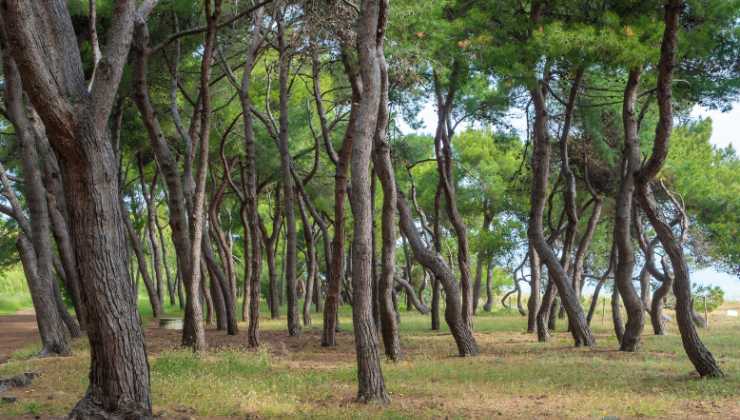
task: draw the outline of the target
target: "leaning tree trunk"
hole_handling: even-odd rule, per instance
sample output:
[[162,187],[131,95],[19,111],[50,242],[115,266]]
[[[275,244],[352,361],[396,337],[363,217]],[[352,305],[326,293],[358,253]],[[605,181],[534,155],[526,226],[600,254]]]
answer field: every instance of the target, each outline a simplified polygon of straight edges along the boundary
[[[134,251],[140,275],[144,281],[146,290],[149,298],[154,317],[157,318],[161,317],[163,313],[161,303],[158,298],[156,287],[147,268],[147,264],[146,260],[140,239],[129,217],[125,203],[121,200],[120,205],[123,222],[127,232],[129,240]],[[134,291],[138,293],[139,290]]]
[[460,356],[476,356],[479,352],[478,347],[470,325],[462,318],[462,311],[460,291],[453,272],[440,254],[427,248],[422,241],[411,217],[410,211],[403,195],[399,191],[397,202],[401,229],[408,239],[416,260],[431,272],[444,288],[446,298],[445,319],[455,340]]
[[66,355],[70,353],[69,333],[57,309],[54,297],[52,266],[52,251],[49,233],[51,228],[47,202],[41,176],[34,138],[24,109],[21,79],[16,66],[10,55],[9,47],[6,43],[5,34],[2,34],[2,57],[5,80],[5,101],[14,126],[21,151],[21,159],[25,188],[25,198],[29,208],[30,220],[26,220],[25,216],[5,174],[5,168],[0,166],[3,185],[21,227],[17,244],[36,315],[36,319],[42,341],[41,355],[50,355],[55,354]]
[[683,346],[689,358],[699,374],[703,377],[718,377],[725,376],[712,354],[703,343],[696,330],[692,317],[693,311],[690,280],[688,267],[681,247],[675,237],[669,225],[662,221],[658,215],[654,201],[650,195],[646,184],[641,184],[639,190],[640,204],[655,230],[658,237],[671,262],[674,273],[674,279],[673,290],[676,297],[676,305],[675,309],[678,327],[681,333]]
[[[588,325],[582,308],[568,279],[568,275],[550,246],[545,239],[543,229],[543,215],[549,175],[550,153],[550,146],[546,127],[548,118],[542,82],[538,82],[536,86],[531,89],[531,94],[536,109],[534,143],[532,161],[533,183],[531,196],[532,210],[528,233],[530,244],[534,247],[548,268],[549,281],[556,286],[566,310],[574,337],[578,337],[575,344],[591,346],[595,344],[595,340]],[[543,307],[545,303],[543,298]]]
[[[332,242],[331,266],[324,307],[324,320],[321,344],[326,347],[336,346],[336,332],[338,328],[338,312],[340,300],[340,294],[344,271],[343,267],[344,255],[345,228],[344,224],[345,212],[345,198],[347,194],[348,174],[353,147],[353,137],[358,116],[357,107],[352,107],[350,113],[345,134],[340,151],[335,160],[334,209],[334,236]],[[358,70],[350,62],[347,51],[343,49],[343,63],[352,88],[352,103],[359,103],[361,92]]]
[[[177,288],[179,301],[182,307],[184,289],[185,312],[182,341],[184,346],[192,346],[198,336],[202,335],[202,315],[196,323],[190,314],[202,314],[200,287],[192,289],[188,280],[191,276],[193,266],[191,258],[192,246],[189,234],[189,221],[187,195],[188,188],[180,172],[178,163],[165,137],[150,99],[147,78],[147,65],[149,53],[148,43],[149,35],[145,22],[138,22],[135,29],[135,42],[132,49],[135,53],[133,71],[133,98],[140,112],[144,126],[147,131],[151,146],[163,175],[168,194],[169,223],[177,261]],[[185,158],[187,165],[190,158]]]

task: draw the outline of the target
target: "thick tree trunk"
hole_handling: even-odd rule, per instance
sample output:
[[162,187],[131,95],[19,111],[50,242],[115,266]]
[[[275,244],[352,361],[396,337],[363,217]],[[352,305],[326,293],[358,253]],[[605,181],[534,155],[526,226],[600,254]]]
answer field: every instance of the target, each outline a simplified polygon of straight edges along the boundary
[[382,42],[387,14],[387,3],[382,0],[363,0],[357,27],[357,49],[363,86],[363,92],[359,103],[352,106],[357,108],[357,122],[354,128],[351,165],[351,182],[352,194],[350,201],[353,214],[352,266],[353,325],[358,371],[358,388],[357,401],[366,403],[371,402],[387,403],[390,399],[386,390],[377,349],[378,342],[372,315],[372,217],[369,168],[373,143],[373,136],[376,130],[381,93],[381,72],[378,61],[378,42]]

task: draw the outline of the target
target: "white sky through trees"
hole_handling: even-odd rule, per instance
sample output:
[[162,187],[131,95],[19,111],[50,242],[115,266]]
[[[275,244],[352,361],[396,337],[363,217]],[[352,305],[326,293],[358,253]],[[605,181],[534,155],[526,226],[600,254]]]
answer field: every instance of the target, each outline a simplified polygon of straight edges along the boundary
[[[736,152],[740,154],[740,103],[736,103],[730,111],[724,112],[697,107],[691,114],[691,118],[712,118],[712,136],[709,142],[718,147],[722,148],[732,145]],[[740,300],[740,278],[708,267],[700,270],[692,270],[692,283],[700,285],[711,285],[720,286],[725,292],[725,298],[731,300]],[[421,109],[418,117],[423,125],[417,130],[413,130],[405,121],[401,120],[399,126],[402,133],[408,134],[415,131],[421,134],[433,135],[436,128],[436,111],[433,103],[429,102]],[[523,138],[526,125],[523,115],[512,114],[509,122],[519,133]],[[525,283],[521,283],[524,288],[529,286]],[[586,285],[587,293],[590,293],[589,287]],[[458,131],[463,128],[459,126]]]

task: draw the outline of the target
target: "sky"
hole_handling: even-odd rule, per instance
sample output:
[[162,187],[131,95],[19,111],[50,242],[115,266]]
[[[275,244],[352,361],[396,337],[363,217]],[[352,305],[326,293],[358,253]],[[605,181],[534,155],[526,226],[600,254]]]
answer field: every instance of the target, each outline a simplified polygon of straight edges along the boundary
[[[690,114],[694,118],[711,118],[713,123],[713,132],[710,140],[712,144],[724,148],[731,143],[736,151],[740,151],[740,103],[736,103],[731,111],[723,113],[718,111],[705,109],[698,107]],[[740,278],[716,270],[710,267],[699,270],[692,270],[692,283],[705,286],[712,285],[721,287],[725,292],[725,298],[729,300],[740,300]],[[433,105],[430,101],[423,107],[419,115],[422,125],[418,132],[433,135],[436,125],[436,113]],[[511,124],[523,137],[526,125],[523,115],[512,119]],[[405,122],[401,121],[400,126],[401,132],[406,133],[413,131]]]

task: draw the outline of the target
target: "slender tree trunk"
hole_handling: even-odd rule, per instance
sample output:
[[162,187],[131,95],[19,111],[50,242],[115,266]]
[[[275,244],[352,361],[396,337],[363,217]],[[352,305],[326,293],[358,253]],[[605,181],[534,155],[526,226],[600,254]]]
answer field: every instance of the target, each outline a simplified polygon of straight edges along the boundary
[[383,340],[386,356],[393,361],[399,360],[401,356],[397,314],[393,300],[393,290],[395,263],[396,233],[396,223],[395,219],[397,195],[395,177],[392,164],[390,146],[386,137],[386,132],[389,118],[388,111],[388,79],[387,66],[384,54],[384,44],[382,38],[378,43],[377,59],[380,72],[381,83],[380,100],[377,125],[375,129],[373,159],[375,171],[380,181],[383,192],[382,219],[382,270],[379,280],[379,301]]
[[137,154],[137,161],[142,192],[145,201],[147,214],[147,230],[148,238],[152,253],[152,261],[153,271],[155,275],[157,298],[161,307],[164,301],[164,278],[162,272],[162,266],[161,249],[155,233],[156,217],[155,193],[156,189],[158,174],[156,169],[148,192],[145,180],[144,165],[141,154]]
[[540,258],[533,246],[529,246],[528,250],[530,265],[530,296],[528,300],[528,312],[527,333],[538,333],[537,320],[537,316],[540,308],[541,302],[540,290],[541,286],[541,273],[542,271]]
[[[530,242],[547,266],[549,281],[557,286],[557,290],[564,304],[570,321],[572,332],[576,340],[576,345],[584,345],[591,346],[595,344],[595,340],[588,325],[582,308],[568,279],[568,275],[545,239],[543,229],[543,216],[549,173],[550,146],[546,126],[548,118],[543,89],[539,81],[536,86],[531,89],[531,94],[536,110],[533,154],[532,158],[533,184],[531,196],[532,210],[528,233]],[[547,302],[543,298],[543,307]]]
[[311,326],[311,307],[313,296],[317,267],[315,245],[313,229],[309,221],[303,200],[299,197],[298,201],[301,219],[303,226],[306,261],[306,278],[302,317],[304,326]]
[[295,336],[300,335],[301,329],[298,311],[298,299],[296,289],[296,257],[297,247],[295,207],[295,195],[292,176],[290,171],[291,159],[289,148],[288,127],[289,75],[291,57],[286,44],[282,14],[277,20],[277,38],[279,53],[279,132],[278,139],[281,162],[281,170],[284,204],[283,208],[286,226],[285,283],[285,289],[287,297],[287,325],[289,336]]
[[161,317],[163,313],[161,305],[156,292],[156,287],[147,268],[147,264],[146,260],[140,239],[130,219],[125,203],[121,200],[120,204],[121,212],[130,243],[133,249],[135,254],[140,275],[141,275],[145,285],[155,319]]
[[622,320],[621,313],[621,307],[619,291],[615,283],[612,291],[611,306],[613,323],[614,327],[615,335],[620,345],[623,340],[625,332],[625,328]]
[[[336,159],[334,194],[334,236],[332,242],[331,269],[329,275],[329,279],[324,307],[324,326],[322,336],[322,346],[329,347],[336,346],[336,332],[338,328],[338,314],[341,286],[343,282],[344,266],[343,268],[345,232],[344,222],[345,210],[345,198],[347,194],[348,174],[353,147],[353,136],[356,130],[358,111],[357,107],[352,106],[342,146]],[[343,61],[352,89],[352,103],[359,103],[361,94],[361,84],[357,69],[350,64],[347,51],[343,51]]]
[[630,69],[627,85],[624,92],[623,111],[624,134],[623,167],[623,176],[616,204],[614,227],[614,239],[618,248],[615,281],[621,297],[623,299],[627,314],[627,319],[624,336],[620,342],[620,350],[633,352],[638,350],[641,335],[644,325],[644,314],[642,302],[632,283],[632,277],[635,263],[634,250],[632,243],[631,228],[631,220],[635,182],[635,173],[639,170],[640,158],[637,114],[635,109],[641,73],[641,68]]
[[675,309],[678,326],[681,334],[684,350],[697,371],[702,377],[719,377],[725,376],[712,354],[703,343],[696,330],[693,318],[693,310],[689,272],[683,252],[683,248],[679,245],[669,225],[662,221],[658,215],[654,201],[649,193],[647,184],[641,184],[639,190],[640,205],[650,221],[664,249],[670,259],[674,274],[673,291],[676,298],[676,305]]
[[[187,189],[187,178],[181,176],[178,164],[165,138],[149,96],[147,80],[148,42],[149,36],[146,23],[140,22],[136,24],[134,49],[135,54],[134,65],[134,100],[142,116],[142,120],[147,131],[152,148],[163,174],[168,194],[169,222],[177,260],[177,288],[180,305],[185,301],[185,312],[182,340],[183,346],[193,346],[197,338],[203,335],[202,326],[202,313],[200,293],[200,287],[191,288],[189,280],[192,276],[193,265],[192,256],[192,243],[189,234],[189,222]],[[192,318],[193,314],[198,314],[198,319]],[[174,86],[175,98],[177,86]],[[186,158],[186,167],[190,159]],[[172,106],[176,106],[175,100]]]
[[401,229],[408,239],[416,260],[426,268],[431,271],[444,288],[446,298],[445,319],[456,342],[460,356],[474,356],[478,354],[479,350],[470,325],[462,317],[461,297],[458,284],[451,269],[440,254],[426,248],[420,237],[412,220],[410,211],[403,196],[399,191],[397,203]]
[[487,312],[491,312],[493,307],[494,301],[492,286],[494,273],[494,269],[493,258],[489,258],[486,264],[486,302],[484,305],[484,310]]
[[[481,248],[478,252],[476,266],[475,281],[473,291],[473,313],[476,313],[479,303],[482,284],[482,272],[484,260],[487,259],[485,250]],[[492,220],[492,216],[488,210],[484,208],[484,217],[481,232],[488,232]]]

